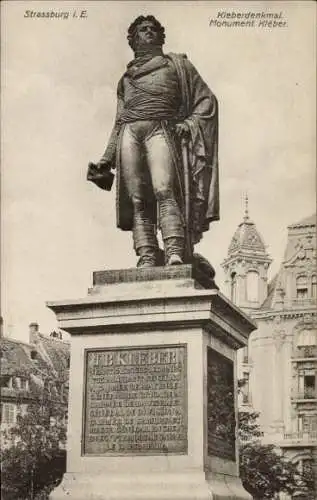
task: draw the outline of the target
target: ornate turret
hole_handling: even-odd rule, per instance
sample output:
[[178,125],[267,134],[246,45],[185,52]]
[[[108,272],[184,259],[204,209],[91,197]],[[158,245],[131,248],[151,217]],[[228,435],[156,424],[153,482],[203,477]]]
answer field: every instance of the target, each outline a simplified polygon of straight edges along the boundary
[[245,213],[242,221],[239,225],[234,234],[230,243],[227,257],[222,264],[226,276],[227,294],[232,301],[240,307],[251,310],[258,309],[265,299],[267,295],[267,271],[272,260],[267,253],[265,244],[253,221],[249,217],[248,197],[246,194],[245,201]]

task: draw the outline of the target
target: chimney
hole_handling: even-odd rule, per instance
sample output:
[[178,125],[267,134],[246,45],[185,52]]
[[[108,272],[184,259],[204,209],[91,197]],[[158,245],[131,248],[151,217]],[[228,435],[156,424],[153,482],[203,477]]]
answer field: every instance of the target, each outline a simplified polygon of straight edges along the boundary
[[29,340],[30,344],[36,344],[38,341],[39,326],[38,323],[34,322],[33,322],[29,324]]

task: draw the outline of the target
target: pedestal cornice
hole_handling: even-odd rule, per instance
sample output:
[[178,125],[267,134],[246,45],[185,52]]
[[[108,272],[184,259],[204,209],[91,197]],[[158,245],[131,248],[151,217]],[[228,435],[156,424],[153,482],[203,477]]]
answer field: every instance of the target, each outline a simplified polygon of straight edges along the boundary
[[[170,267],[165,273],[164,268],[154,268],[146,273],[142,270],[134,269],[115,271],[103,271],[94,273],[94,285],[85,298],[48,302],[47,306],[55,312],[61,328],[73,335],[80,334],[95,333],[99,331],[116,332],[121,330],[123,325],[128,326],[133,330],[146,330],[150,326],[156,328],[168,328],[206,325],[207,330],[212,328],[216,336],[223,337],[224,333],[229,341],[228,330],[232,332],[231,345],[237,349],[245,344],[250,333],[256,328],[256,324],[245,314],[215,288],[202,288],[202,282],[208,283],[208,277],[195,279],[195,269],[189,265]],[[147,276],[150,276],[150,281],[145,281]]]

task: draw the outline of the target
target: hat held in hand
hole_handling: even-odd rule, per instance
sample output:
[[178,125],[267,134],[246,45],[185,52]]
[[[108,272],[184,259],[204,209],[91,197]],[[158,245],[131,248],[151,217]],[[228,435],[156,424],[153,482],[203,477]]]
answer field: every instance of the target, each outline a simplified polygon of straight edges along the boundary
[[110,170],[108,167],[103,168],[96,164],[89,162],[87,176],[87,180],[92,182],[96,184],[100,188],[109,191],[111,190],[114,178],[114,174]]

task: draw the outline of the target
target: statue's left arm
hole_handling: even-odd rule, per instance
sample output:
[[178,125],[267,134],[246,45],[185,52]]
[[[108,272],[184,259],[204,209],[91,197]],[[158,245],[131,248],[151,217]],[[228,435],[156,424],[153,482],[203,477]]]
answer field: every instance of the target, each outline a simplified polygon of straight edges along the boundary
[[198,156],[204,156],[206,162],[206,166],[212,167],[217,158],[218,148],[218,102],[215,96],[196,69],[188,59],[184,57],[184,65],[187,91],[186,106],[186,117],[184,121],[190,129],[193,146]]
[[189,130],[188,153],[192,176],[192,210],[193,226],[197,233],[194,237],[195,242],[200,240],[203,231],[207,230],[210,222],[214,220],[219,220],[219,188],[218,165],[218,103],[215,96],[191,62],[184,55],[177,55],[175,59],[181,85],[183,106],[183,123],[187,125]]

